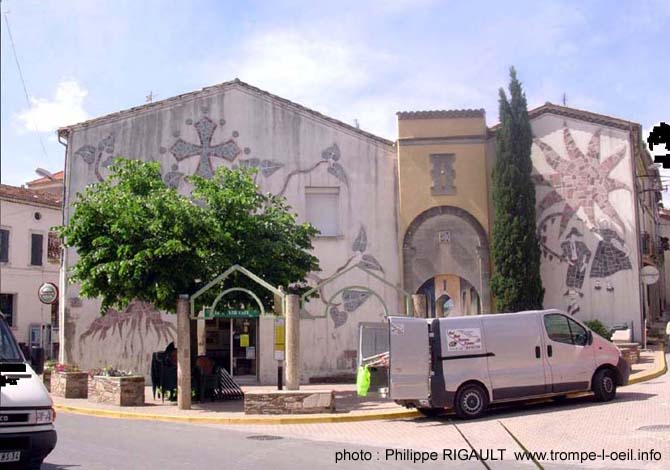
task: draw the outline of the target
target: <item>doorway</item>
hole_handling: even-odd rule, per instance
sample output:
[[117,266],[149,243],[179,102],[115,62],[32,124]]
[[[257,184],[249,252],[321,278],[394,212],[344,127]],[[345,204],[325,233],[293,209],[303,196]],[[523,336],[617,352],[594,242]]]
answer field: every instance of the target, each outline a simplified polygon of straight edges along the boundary
[[214,318],[205,322],[205,333],[206,355],[217,365],[225,369],[239,383],[253,383],[257,381],[258,368],[257,363],[258,352],[257,348],[258,340],[258,318]]

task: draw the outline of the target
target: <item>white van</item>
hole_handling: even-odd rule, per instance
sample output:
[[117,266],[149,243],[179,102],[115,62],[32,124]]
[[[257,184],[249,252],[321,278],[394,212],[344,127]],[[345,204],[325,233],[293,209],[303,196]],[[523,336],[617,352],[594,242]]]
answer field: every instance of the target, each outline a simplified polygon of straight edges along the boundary
[[545,310],[514,313],[428,319],[405,317],[389,317],[389,396],[398,403],[408,407],[414,407],[426,414],[436,414],[452,406],[460,418],[476,418],[483,414],[490,403],[495,403],[542,397],[562,397],[571,392],[592,391],[599,401],[609,401],[615,397],[617,385],[627,385],[630,369],[615,345],[590,331],[585,325],[557,310]]
[[39,469],[43,460],[56,445],[57,437],[53,423],[55,416],[52,401],[43,383],[24,358],[3,316],[0,312],[0,468],[34,468]]

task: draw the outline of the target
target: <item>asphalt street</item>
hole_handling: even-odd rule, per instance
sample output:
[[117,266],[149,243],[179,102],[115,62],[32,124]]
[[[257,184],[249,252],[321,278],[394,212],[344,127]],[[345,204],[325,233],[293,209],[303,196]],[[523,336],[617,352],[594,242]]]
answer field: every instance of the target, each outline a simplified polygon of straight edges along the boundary
[[[254,470],[260,469],[287,470],[320,468],[355,469],[396,469],[419,468],[423,469],[446,468],[443,460],[414,465],[404,460],[385,460],[385,448],[381,448],[303,439],[256,433],[235,429],[197,425],[99,418],[61,413],[57,419],[58,445],[42,466],[43,470],[66,469],[70,470],[125,469],[219,469]],[[371,460],[367,461],[353,460],[335,462],[336,454],[345,450],[351,452],[366,451]],[[484,468],[477,460],[454,464],[450,463],[449,468],[480,470]],[[510,464],[506,468],[519,468]]]

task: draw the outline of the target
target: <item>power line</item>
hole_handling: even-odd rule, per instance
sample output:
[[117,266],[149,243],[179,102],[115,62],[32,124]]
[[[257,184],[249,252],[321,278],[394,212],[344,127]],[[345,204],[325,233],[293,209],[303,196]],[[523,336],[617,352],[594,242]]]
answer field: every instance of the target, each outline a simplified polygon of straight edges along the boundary
[[[16,65],[18,70],[24,93],[25,98],[29,109],[33,109],[31,100],[30,99],[25,81],[16,50],[15,43],[11,31],[6,10],[3,14],[5,21],[10,41],[11,46],[15,60]],[[39,141],[43,152],[46,159],[49,160],[48,154],[41,135],[34,120],[31,115],[31,119],[35,132],[37,132]]]

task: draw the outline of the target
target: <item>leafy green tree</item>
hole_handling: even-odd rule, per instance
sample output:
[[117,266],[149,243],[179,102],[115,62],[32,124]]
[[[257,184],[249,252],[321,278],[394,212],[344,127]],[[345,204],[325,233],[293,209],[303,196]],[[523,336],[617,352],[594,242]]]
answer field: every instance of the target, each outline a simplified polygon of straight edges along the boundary
[[[59,229],[65,245],[76,248],[78,259],[70,274],[70,281],[80,283],[83,297],[101,297],[103,313],[110,306],[123,307],[133,299],[151,302],[159,309],[174,312],[178,294],[192,294],[210,280],[233,264],[241,264],[275,285],[291,286],[299,290],[304,287],[306,274],[319,269],[318,260],[311,253],[311,238],[318,232],[310,224],[299,224],[283,198],[259,194],[253,179],[254,169],[232,170],[220,167],[211,181],[193,176],[193,198],[184,197],[164,183],[158,163],[118,158],[110,168],[112,173],[107,180],[89,186],[74,204],[74,212],[67,226]],[[266,306],[272,306],[272,295],[255,284],[252,289],[259,294]],[[229,283],[246,282],[246,279],[231,279]]]
[[540,247],[536,232],[535,189],[531,178],[532,164],[531,157],[532,133],[527,108],[526,98],[513,66],[510,71],[509,101],[502,87],[499,92],[499,111],[500,127],[497,133],[496,162],[493,171],[493,188],[494,220],[492,234],[492,256],[495,270],[491,280],[491,289],[496,301],[496,307],[498,311],[510,312],[542,308],[544,293],[540,272]]

